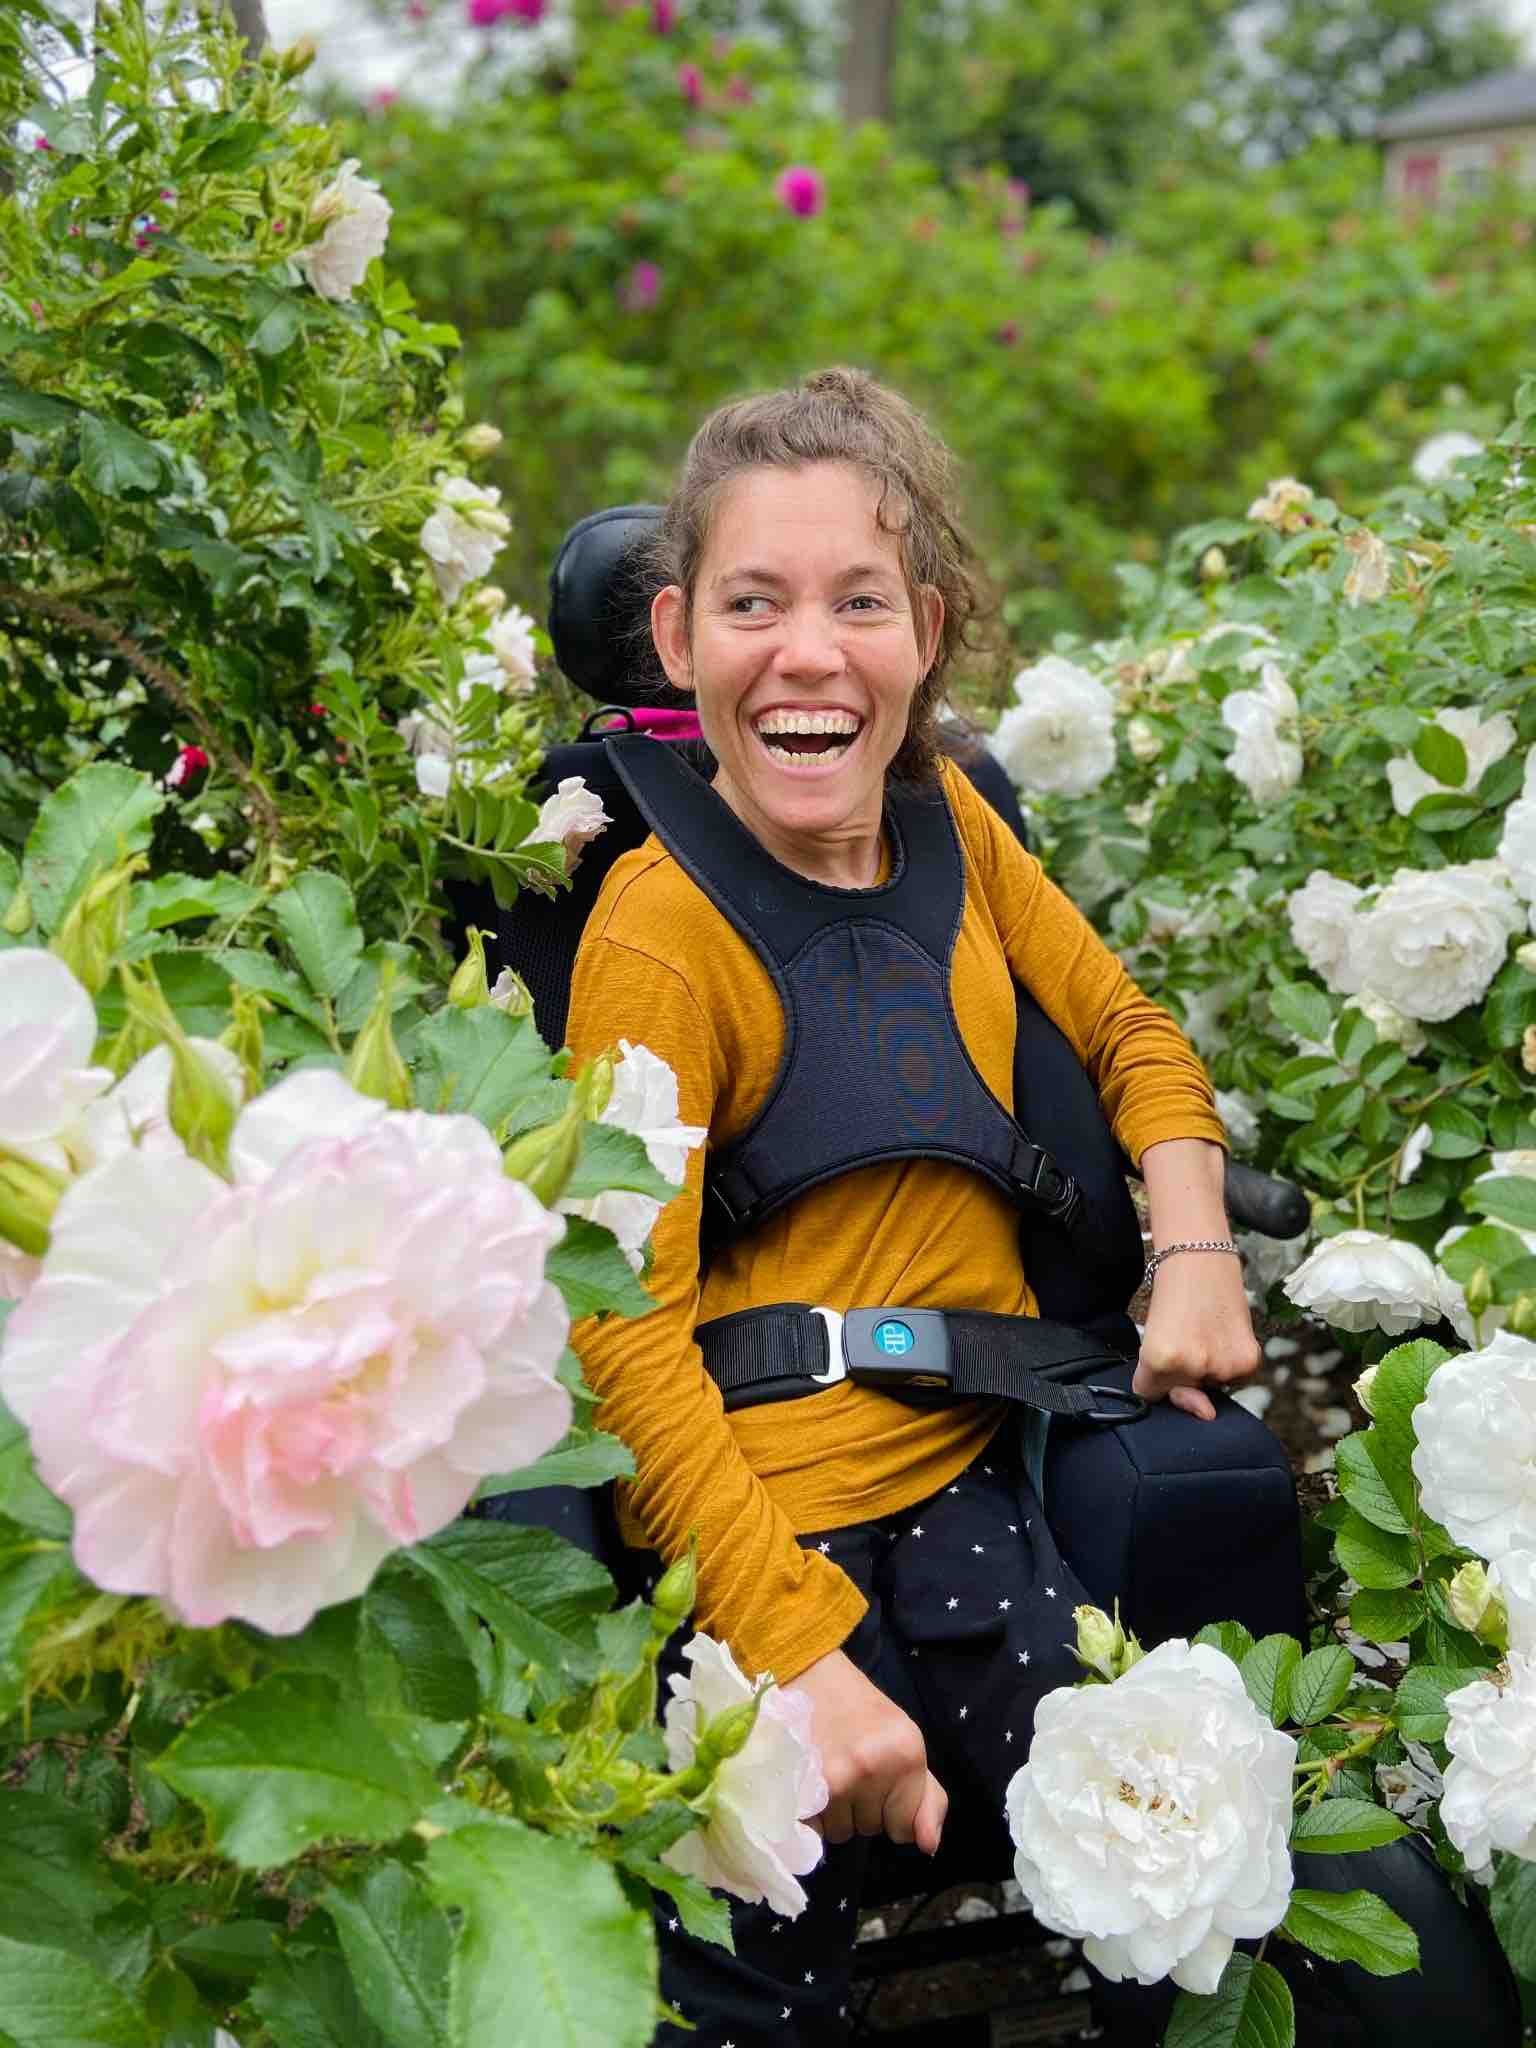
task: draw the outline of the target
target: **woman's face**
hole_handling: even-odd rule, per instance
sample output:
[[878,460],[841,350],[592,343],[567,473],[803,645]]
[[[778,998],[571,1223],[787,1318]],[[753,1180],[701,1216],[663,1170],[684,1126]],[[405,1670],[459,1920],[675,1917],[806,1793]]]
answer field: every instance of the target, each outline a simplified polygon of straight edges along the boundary
[[794,866],[810,855],[867,842],[872,858],[877,850],[886,771],[904,739],[913,693],[932,661],[943,620],[938,592],[924,591],[915,617],[896,538],[877,524],[878,487],[852,466],[824,463],[793,470],[766,467],[745,472],[722,491],[696,584],[690,642],[681,590],[671,585],[654,600],[652,632],[673,684],[695,691],[703,734],[720,765],[715,789],[770,849]]

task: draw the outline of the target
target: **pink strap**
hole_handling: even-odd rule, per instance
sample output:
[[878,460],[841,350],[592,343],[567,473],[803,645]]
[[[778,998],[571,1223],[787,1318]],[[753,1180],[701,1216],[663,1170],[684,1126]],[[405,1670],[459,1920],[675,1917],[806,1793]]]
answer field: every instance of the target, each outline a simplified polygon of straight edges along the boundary
[[702,736],[697,714],[691,709],[653,708],[632,708],[630,715],[637,727],[663,740],[672,741],[698,740]]

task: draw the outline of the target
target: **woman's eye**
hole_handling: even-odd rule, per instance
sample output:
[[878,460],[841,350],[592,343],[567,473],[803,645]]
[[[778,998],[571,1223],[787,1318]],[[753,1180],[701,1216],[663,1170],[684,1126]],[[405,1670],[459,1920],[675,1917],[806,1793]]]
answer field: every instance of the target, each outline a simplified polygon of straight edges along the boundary
[[862,593],[848,599],[849,607],[864,610],[875,610],[884,608],[884,600],[877,595],[870,593]]
[[728,604],[728,611],[736,615],[745,616],[753,616],[762,615],[753,608],[769,605],[769,600],[762,595],[748,594],[732,598]]

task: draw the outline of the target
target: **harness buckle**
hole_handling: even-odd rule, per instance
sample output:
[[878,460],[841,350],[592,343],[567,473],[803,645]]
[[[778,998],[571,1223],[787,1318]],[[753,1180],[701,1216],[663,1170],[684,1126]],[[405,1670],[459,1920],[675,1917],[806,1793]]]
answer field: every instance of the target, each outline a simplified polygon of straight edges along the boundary
[[1078,1221],[1082,1205],[1081,1193],[1075,1177],[1060,1167],[1048,1151],[1030,1144],[1024,1148],[1021,1161],[1024,1170],[1014,1172],[1017,1186],[1042,1208],[1047,1218],[1070,1230]]
[[808,1375],[817,1386],[831,1386],[848,1377],[849,1370],[844,1343],[844,1319],[842,1313],[826,1306],[813,1306],[809,1313],[822,1319],[827,1332],[828,1346],[828,1364],[824,1372]]

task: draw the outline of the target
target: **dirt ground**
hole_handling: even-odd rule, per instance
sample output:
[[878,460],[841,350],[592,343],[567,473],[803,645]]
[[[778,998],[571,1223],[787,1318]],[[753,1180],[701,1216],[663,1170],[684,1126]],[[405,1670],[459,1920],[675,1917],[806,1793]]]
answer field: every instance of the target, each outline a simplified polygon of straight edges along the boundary
[[[897,1940],[912,1949],[924,1930],[960,1926],[977,1933],[1022,1910],[1022,1896],[1013,1885],[962,1888],[864,1916],[859,1941],[882,1974],[856,1985],[861,2023],[855,2039],[890,2048],[1056,2048],[1095,2038],[1089,2024],[1085,1976],[1074,1943],[1044,1939],[1028,1920],[999,1952],[938,1966],[926,1961],[892,1975],[879,1944]],[[1316,1506],[1328,1494],[1333,1442],[1366,1421],[1351,1392],[1357,1368],[1326,1328],[1305,1324],[1260,1323],[1265,1362],[1244,1399],[1286,1445],[1304,1502]]]

